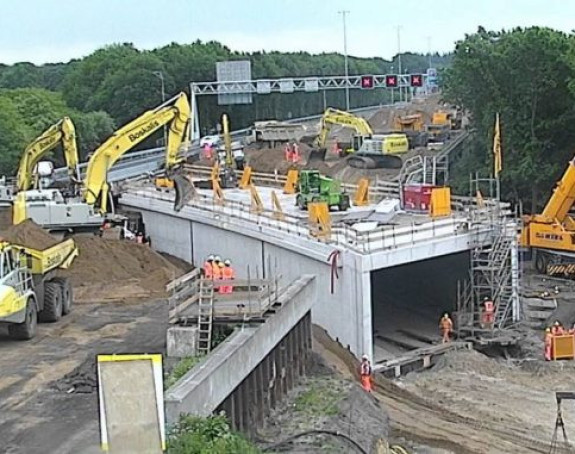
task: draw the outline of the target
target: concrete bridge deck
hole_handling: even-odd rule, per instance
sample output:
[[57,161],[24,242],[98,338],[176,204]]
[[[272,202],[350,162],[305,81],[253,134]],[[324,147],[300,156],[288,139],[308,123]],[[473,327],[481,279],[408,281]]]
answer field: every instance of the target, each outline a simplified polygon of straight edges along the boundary
[[[306,274],[315,275],[317,282],[312,313],[313,321],[327,329],[332,336],[348,347],[356,354],[373,354],[373,307],[372,274],[379,270],[467,251],[490,233],[489,227],[471,222],[468,211],[462,207],[450,217],[434,220],[422,215],[395,214],[387,223],[373,225],[366,231],[337,221],[337,214],[329,238],[319,239],[311,235],[305,214],[294,208],[293,196],[280,195],[285,206],[282,218],[266,205],[272,189],[258,186],[264,207],[263,212],[255,212],[250,202],[249,191],[224,190],[225,204],[216,203],[210,191],[199,190],[199,195],[179,212],[173,212],[173,193],[156,191],[152,186],[127,187],[120,199],[120,205],[142,212],[147,231],[151,237],[154,247],[200,266],[209,253],[232,259],[236,270],[259,269],[263,276],[251,276],[265,278],[267,264],[273,263],[287,282]],[[363,210],[374,210],[373,206],[365,208],[354,208],[351,213],[361,214]]]

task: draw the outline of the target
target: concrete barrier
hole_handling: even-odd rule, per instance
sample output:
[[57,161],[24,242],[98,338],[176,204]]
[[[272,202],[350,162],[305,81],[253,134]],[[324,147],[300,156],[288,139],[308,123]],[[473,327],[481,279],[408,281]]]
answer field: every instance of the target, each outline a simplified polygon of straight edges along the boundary
[[280,309],[259,327],[245,327],[237,331],[210,353],[210,355],[200,362],[165,393],[165,405],[168,424],[176,422],[182,412],[202,416],[208,416],[235,390],[250,373],[303,317],[310,312],[314,301],[315,288],[315,277],[311,275],[304,275],[282,290],[278,299]]

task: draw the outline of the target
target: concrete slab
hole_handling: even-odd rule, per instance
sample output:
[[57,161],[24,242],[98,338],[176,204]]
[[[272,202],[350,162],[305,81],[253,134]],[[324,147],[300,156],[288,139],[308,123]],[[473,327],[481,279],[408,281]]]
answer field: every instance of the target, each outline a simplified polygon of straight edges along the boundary
[[199,331],[197,326],[173,326],[167,329],[167,353],[168,357],[181,358],[197,356],[198,352]]

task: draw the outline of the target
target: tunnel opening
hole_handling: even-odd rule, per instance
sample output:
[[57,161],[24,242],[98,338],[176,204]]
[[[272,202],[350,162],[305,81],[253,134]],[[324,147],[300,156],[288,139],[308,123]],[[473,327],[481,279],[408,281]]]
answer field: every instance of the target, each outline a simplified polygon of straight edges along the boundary
[[439,330],[438,326],[440,317],[446,312],[450,314],[456,309],[457,297],[457,282],[468,279],[470,263],[469,251],[443,256],[413,263],[371,271],[371,301],[374,363],[380,363],[419,348],[429,347],[440,342]]

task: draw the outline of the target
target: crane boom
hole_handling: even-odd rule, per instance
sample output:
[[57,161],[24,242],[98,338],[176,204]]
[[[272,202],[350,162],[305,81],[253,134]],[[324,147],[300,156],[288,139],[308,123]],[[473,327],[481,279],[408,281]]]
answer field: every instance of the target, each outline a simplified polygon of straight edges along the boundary
[[165,165],[167,172],[173,169],[184,160],[179,155],[179,151],[185,136],[188,122],[190,118],[190,106],[186,94],[182,92],[181,93],[160,106],[141,115],[118,130],[97,149],[89,161],[84,182],[84,199],[87,204],[94,205],[100,198],[100,212],[106,212],[108,195],[107,172],[117,161],[120,157],[165,125],[169,125],[168,139],[166,147],[166,160]]
[[552,222],[556,220],[560,222],[564,221],[575,201],[575,160],[571,160],[569,165],[562,178],[558,183],[553,193],[540,216],[542,218]]
[[357,135],[364,137],[368,137],[373,135],[373,131],[368,122],[364,119],[347,112],[328,107],[324,113],[321,120],[321,129],[318,138],[318,145],[320,148],[324,148],[332,125],[340,125],[345,127],[349,127],[354,129]]
[[76,137],[74,124],[69,117],[65,117],[48,129],[27,146],[20,161],[17,177],[17,187],[18,191],[25,191],[31,188],[33,181],[33,172],[35,167],[43,156],[61,143],[70,180],[78,182],[80,180],[78,168],[78,154],[76,142]]

